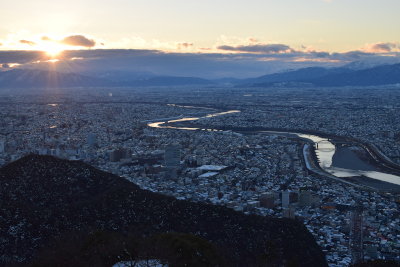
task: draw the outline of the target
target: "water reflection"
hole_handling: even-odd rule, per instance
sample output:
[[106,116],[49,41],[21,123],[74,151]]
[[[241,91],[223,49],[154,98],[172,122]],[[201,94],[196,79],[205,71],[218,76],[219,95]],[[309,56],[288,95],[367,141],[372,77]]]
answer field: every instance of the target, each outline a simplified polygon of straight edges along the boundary
[[318,149],[316,149],[316,154],[320,162],[319,163],[322,169],[331,174],[337,177],[347,177],[364,176],[375,179],[395,184],[400,185],[400,177],[398,176],[381,172],[372,166],[364,162],[349,148],[335,148],[335,146],[325,138],[317,137],[319,136],[298,134],[299,137],[305,138],[311,140],[315,143],[318,143]]
[[[179,122],[188,121],[192,121],[207,118],[219,116],[232,113],[237,113],[242,111],[239,110],[232,110],[224,112],[207,114],[206,116],[198,117],[184,118],[163,122],[159,122],[149,123],[148,125],[149,127],[160,128],[180,129],[187,130],[197,130],[201,128],[197,128],[193,127],[193,128],[186,127],[172,126],[164,125],[162,124],[169,123]],[[204,129],[202,130],[213,131],[219,131],[221,130],[211,129]],[[171,105],[176,105],[174,104],[168,104]]]
[[[357,155],[348,148],[341,148],[337,149],[334,144],[328,141],[328,139],[313,135],[293,133],[286,133],[288,132],[279,134],[291,135],[295,135],[302,138],[311,140],[316,144],[318,144],[318,149],[316,149],[316,154],[319,160],[319,163],[322,169],[331,174],[337,177],[345,177],[364,176],[375,179],[395,184],[400,186],[400,177],[398,176],[385,173],[379,171],[372,166],[362,161],[357,156]],[[192,121],[232,113],[241,112],[238,110],[231,110],[226,112],[212,113],[202,117],[185,118],[168,121],[167,123],[187,121]],[[148,126],[158,128],[164,128],[188,130],[197,130],[201,128],[194,128],[164,125],[165,122],[155,122],[153,123],[149,123]],[[219,131],[214,129],[203,129],[201,130],[214,131]],[[278,133],[280,132],[265,131],[271,133]]]

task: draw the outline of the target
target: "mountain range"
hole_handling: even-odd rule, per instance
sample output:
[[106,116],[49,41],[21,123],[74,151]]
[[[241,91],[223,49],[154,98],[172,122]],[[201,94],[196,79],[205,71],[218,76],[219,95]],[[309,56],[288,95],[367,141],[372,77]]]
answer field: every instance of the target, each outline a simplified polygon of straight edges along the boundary
[[373,64],[362,62],[354,62],[342,67],[336,68],[309,67],[296,70],[289,70],[284,72],[264,75],[259,77],[243,79],[230,78],[226,78],[211,80],[195,77],[184,77],[162,76],[149,72],[137,72],[115,71],[96,73],[84,73],[85,75],[74,73],[63,73],[54,71],[33,69],[18,69],[2,72],[0,72],[0,88],[11,88],[76,87],[138,87],[161,86],[185,86],[189,85],[200,86],[225,86],[248,87],[332,87],[355,86],[369,86],[390,85],[400,83],[400,64],[389,65]]
[[[245,214],[225,207],[179,200],[149,191],[141,189],[136,185],[118,176],[101,171],[80,161],[70,161],[48,156],[29,155],[0,168],[0,198],[1,202],[0,217],[0,266],[10,262],[27,264],[36,257],[38,251],[55,239],[59,239],[67,233],[84,233],[90,229],[95,229],[108,233],[118,233],[125,236],[134,235],[139,237],[156,235],[173,232],[190,234],[214,244],[228,266],[259,266],[260,260],[266,260],[270,266],[282,266],[293,260],[300,266],[327,266],[323,252],[312,235],[301,222],[289,219],[277,219]],[[115,258],[123,261],[129,244],[120,242],[121,251],[126,251]],[[107,254],[109,248],[102,246],[96,248]],[[84,257],[89,257],[88,252],[80,251]],[[57,251],[62,248],[50,248]],[[85,242],[84,247],[89,247]]]
[[[328,72],[324,75],[318,76],[317,74],[312,78],[304,79],[293,75],[303,70],[307,70],[308,69],[303,69],[293,72],[292,75],[293,79],[270,81],[266,81],[258,83],[246,84],[245,87],[333,87],[356,86],[374,86],[387,85],[400,84],[400,64],[395,64],[393,65],[384,65],[371,68],[353,71],[345,68],[339,69],[335,69],[334,72]],[[315,73],[315,70],[308,70],[308,75]],[[323,73],[321,70],[316,72]]]

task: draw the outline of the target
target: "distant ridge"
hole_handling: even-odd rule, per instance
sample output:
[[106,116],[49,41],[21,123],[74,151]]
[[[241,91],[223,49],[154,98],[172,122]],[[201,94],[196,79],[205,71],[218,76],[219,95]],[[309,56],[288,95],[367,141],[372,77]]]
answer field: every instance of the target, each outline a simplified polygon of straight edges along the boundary
[[349,73],[332,74],[309,81],[316,86],[332,87],[353,86],[371,86],[384,85],[395,84],[400,83],[400,64],[396,64],[392,65],[388,65],[380,66],[368,69],[365,69]]
[[251,84],[267,83],[278,82],[301,81],[308,80],[325,76],[334,73],[351,72],[351,70],[346,68],[340,68],[328,69],[320,67],[310,67],[306,68],[279,73],[265,75],[255,78],[244,79],[233,82],[238,85]]
[[380,66],[386,65],[390,65],[388,63],[378,62],[357,61],[356,61],[352,62],[341,67],[344,68],[345,68],[356,71],[361,70],[373,68]]
[[0,88],[57,88],[80,87],[137,87],[160,86],[173,86],[196,85],[210,85],[215,83],[205,79],[194,77],[172,77],[168,76],[164,77],[149,77],[142,79],[135,79],[129,80],[127,77],[126,81],[115,81],[102,78],[81,75],[74,73],[63,73],[54,71],[33,69],[18,69],[4,72],[0,72]]
[[216,86],[220,85],[225,86],[248,87],[274,87],[278,88],[285,87],[333,87],[356,86],[370,86],[396,84],[400,82],[399,68],[400,64],[388,65],[380,63],[370,63],[362,62],[353,62],[342,67],[329,69],[320,67],[311,67],[260,76],[261,77],[243,79],[225,78],[210,80],[197,77],[186,77],[158,76],[149,72],[123,72],[113,71],[97,74],[93,73],[95,77],[82,75],[74,73],[63,73],[54,71],[33,69],[18,69],[2,72],[0,72],[0,88],[57,88],[80,87],[148,87],[183,86],[193,85],[194,86]]
[[69,87],[106,87],[114,85],[112,82],[102,79],[93,77],[85,76],[74,73],[62,73],[54,71],[33,69],[17,69],[0,73],[0,88],[46,88]]
[[229,266],[254,266],[266,255],[274,255],[270,266],[281,266],[291,260],[297,261],[300,266],[327,266],[324,255],[311,234],[302,223],[288,219],[274,219],[244,214],[225,207],[183,201],[141,189],[137,186],[115,175],[98,170],[82,162],[62,160],[51,156],[30,155],[7,165],[0,169],[0,197],[1,201],[0,218],[0,235],[2,239],[0,246],[0,265],[3,265],[11,259],[26,263],[35,255],[36,249],[46,245],[49,240],[68,231],[83,231],[89,227],[105,231],[126,234],[134,227],[140,235],[149,235],[169,232],[190,233],[215,244],[223,254]]
[[318,77],[310,79],[293,79],[293,80],[257,83],[239,85],[236,87],[334,87],[357,86],[370,86],[391,85],[400,83],[400,64],[396,64],[392,65],[384,65],[371,68],[353,71],[346,71],[335,73],[331,73]]

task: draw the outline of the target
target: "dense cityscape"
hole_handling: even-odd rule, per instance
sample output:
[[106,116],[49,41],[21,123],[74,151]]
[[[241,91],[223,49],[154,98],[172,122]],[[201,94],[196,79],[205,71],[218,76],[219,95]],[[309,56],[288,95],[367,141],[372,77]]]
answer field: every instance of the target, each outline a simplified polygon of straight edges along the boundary
[[[147,190],[184,200],[227,206],[239,212],[277,218],[286,217],[302,221],[313,235],[325,253],[329,266],[347,266],[355,262],[356,258],[393,260],[400,261],[399,195],[398,190],[400,183],[368,182],[362,178],[335,177],[317,163],[318,151],[315,142],[300,134],[306,131],[322,135],[338,136],[370,144],[383,157],[395,165],[400,164],[400,103],[400,94],[396,87],[360,88],[277,89],[233,88],[228,86],[220,88],[190,87],[131,89],[111,88],[26,89],[4,90],[0,92],[0,165],[5,165],[28,154],[51,155],[65,159],[83,161],[99,169],[119,175]],[[365,161],[368,153],[355,144],[341,147],[337,143],[332,165],[344,150]],[[315,147],[317,155],[312,154]]]

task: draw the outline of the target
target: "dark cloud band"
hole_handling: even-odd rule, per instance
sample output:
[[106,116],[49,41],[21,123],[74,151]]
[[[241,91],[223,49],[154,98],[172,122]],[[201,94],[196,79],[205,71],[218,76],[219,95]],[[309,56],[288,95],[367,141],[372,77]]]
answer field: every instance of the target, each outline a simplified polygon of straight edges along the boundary
[[[58,62],[47,63],[47,61],[55,58],[42,51],[0,51],[0,64],[14,68],[55,68],[59,71],[84,73],[114,70],[131,71],[149,71],[160,75],[183,76],[194,76],[206,78],[235,77],[254,77],[283,70],[314,66],[333,67],[341,66],[349,62],[368,58],[381,61],[389,58],[398,60],[400,56],[394,52],[391,53],[392,57],[383,57],[378,53],[372,53],[356,50],[343,53],[332,53],[317,51],[296,51],[289,49],[281,50],[287,47],[267,48],[268,53],[258,53],[246,51],[242,52],[226,53],[227,49],[222,53],[174,53],[157,50],[113,49],[69,50],[60,52],[57,56]],[[207,48],[203,51],[211,52]],[[256,49],[250,51],[261,51]],[[284,51],[278,53],[274,51]],[[12,64],[21,64],[16,66]]]
[[228,51],[240,52],[259,53],[271,54],[272,53],[279,53],[288,51],[294,52],[294,49],[293,49],[286,45],[282,44],[257,44],[255,45],[241,45],[233,46],[225,45],[217,46],[218,51],[219,50]]

